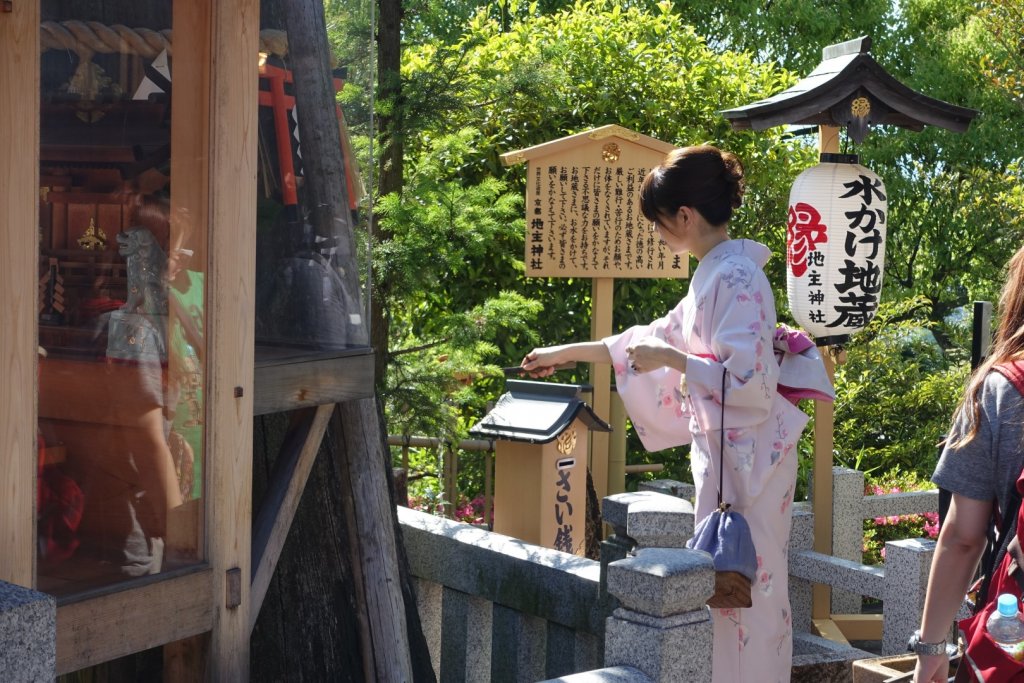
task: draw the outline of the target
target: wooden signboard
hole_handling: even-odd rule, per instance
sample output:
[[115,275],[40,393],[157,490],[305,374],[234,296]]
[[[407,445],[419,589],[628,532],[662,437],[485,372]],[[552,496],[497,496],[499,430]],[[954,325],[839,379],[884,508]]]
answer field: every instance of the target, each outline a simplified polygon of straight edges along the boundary
[[687,258],[669,253],[639,208],[639,188],[648,171],[674,149],[672,145],[615,125],[609,125],[525,149],[501,155],[505,165],[527,162],[525,266],[527,276],[555,277],[628,278],[687,277]]

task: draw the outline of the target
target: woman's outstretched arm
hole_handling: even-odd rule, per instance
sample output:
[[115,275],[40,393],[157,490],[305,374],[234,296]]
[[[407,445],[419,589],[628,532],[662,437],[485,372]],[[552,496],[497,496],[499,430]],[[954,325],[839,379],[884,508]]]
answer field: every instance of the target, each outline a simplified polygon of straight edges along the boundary
[[611,363],[611,357],[606,346],[601,341],[591,341],[536,348],[527,354],[521,362],[521,368],[533,377],[545,377],[551,375],[555,370],[555,366],[571,362],[602,363]]

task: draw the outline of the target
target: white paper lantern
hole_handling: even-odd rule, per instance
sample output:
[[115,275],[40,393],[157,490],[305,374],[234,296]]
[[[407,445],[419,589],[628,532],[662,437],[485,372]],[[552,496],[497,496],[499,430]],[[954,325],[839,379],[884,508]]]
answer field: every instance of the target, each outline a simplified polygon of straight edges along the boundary
[[884,266],[887,217],[887,200],[884,184],[876,174],[858,163],[856,155],[822,154],[820,164],[803,172],[795,181],[790,194],[787,228],[787,288],[789,301],[794,319],[822,345],[843,343],[853,333],[865,327],[874,316],[879,304]]

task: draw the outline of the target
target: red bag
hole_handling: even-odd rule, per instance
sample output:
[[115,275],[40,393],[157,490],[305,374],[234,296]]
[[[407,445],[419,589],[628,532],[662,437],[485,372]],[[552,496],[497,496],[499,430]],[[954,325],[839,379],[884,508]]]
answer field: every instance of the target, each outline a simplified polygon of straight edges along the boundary
[[[997,565],[989,574],[988,586],[978,596],[976,614],[958,623],[965,645],[965,649],[956,677],[957,683],[979,682],[990,683],[1024,682],[1024,662],[1019,662],[998,646],[988,633],[986,627],[987,620],[996,608],[996,600],[1000,594],[1008,593],[1020,598],[1024,592],[1024,555],[1021,536],[1024,526],[1022,518],[1024,507],[1019,506],[1009,530],[1000,541],[1003,547],[995,558]],[[1008,378],[1024,398],[1024,362],[1019,362],[998,365],[993,368]],[[1018,496],[1024,497],[1024,470],[1015,482]]]

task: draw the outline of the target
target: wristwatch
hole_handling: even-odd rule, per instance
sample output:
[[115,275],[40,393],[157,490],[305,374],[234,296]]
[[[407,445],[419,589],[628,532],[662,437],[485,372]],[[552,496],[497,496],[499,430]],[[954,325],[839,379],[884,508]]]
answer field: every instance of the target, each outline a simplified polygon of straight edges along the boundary
[[920,630],[916,630],[910,638],[908,645],[908,649],[919,655],[935,655],[946,654],[946,648],[947,644],[945,639],[941,641],[933,643],[923,642],[920,639]]

